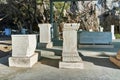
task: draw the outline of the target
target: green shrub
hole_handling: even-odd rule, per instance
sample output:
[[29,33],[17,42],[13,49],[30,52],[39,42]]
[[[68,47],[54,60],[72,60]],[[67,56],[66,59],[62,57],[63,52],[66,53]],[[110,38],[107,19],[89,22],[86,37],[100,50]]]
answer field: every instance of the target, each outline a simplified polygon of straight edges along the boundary
[[116,39],[120,39],[120,34],[115,34]]

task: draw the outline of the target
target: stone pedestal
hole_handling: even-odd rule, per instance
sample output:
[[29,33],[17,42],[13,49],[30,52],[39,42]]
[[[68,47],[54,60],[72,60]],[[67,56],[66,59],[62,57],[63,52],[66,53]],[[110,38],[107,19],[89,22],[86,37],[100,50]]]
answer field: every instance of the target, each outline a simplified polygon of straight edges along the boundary
[[112,39],[115,39],[114,30],[114,25],[111,25],[111,27]]
[[36,35],[12,35],[12,57],[9,58],[9,66],[20,67],[32,67],[32,65],[33,65],[37,62],[38,58],[38,54],[36,52],[35,54],[36,44]]
[[52,48],[53,47],[53,43],[51,41],[51,31],[50,30],[52,26],[50,25],[52,24],[38,24],[40,31],[40,37],[39,41],[40,39],[39,43],[40,41],[39,47],[42,48]]
[[63,35],[63,49],[62,56],[62,60],[59,64],[59,68],[76,68],[83,69],[83,64],[82,60],[79,55],[77,49],[77,30],[79,26],[79,24],[73,23],[69,24],[64,24]]
[[10,57],[9,60],[9,66],[14,67],[32,67],[38,60],[38,53],[33,54],[32,56],[28,57]]

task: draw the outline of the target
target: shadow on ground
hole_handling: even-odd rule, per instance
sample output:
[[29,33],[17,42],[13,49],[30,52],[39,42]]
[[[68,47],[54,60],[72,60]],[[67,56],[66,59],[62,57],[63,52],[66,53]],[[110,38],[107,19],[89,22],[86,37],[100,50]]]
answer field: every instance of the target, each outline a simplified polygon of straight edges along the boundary
[[97,66],[109,67],[110,68],[118,69],[117,65],[116,67],[111,61],[110,63],[109,56],[105,55],[99,55],[98,57],[86,56],[81,55],[81,53],[78,54],[82,57],[83,62],[84,61],[90,62]]
[[53,40],[53,46],[63,46],[63,40]]
[[42,57],[41,60],[38,60],[43,64],[54,67],[59,68],[59,63],[60,59],[53,59],[45,57]]
[[[37,53],[39,53],[39,62],[41,62],[42,64],[48,65],[48,66],[56,67],[56,68],[59,68],[59,61],[62,59],[60,58],[62,54],[62,50],[58,50],[58,49],[42,48],[42,49],[40,49],[40,51],[37,51]],[[50,51],[50,52],[54,52],[55,53],[55,55],[47,55],[47,54],[45,56],[41,56],[41,54],[40,53],[41,51]],[[41,56],[41,57],[40,56]]]
[[[118,69],[117,65],[116,67],[111,61],[110,63],[109,56],[107,55],[102,54],[100,55],[95,56],[97,57],[89,56],[84,56],[80,53],[79,53],[83,61],[86,61],[92,63],[97,66],[99,66],[111,68]],[[60,59],[55,59],[46,57],[42,57],[39,61],[43,64],[48,65],[53,67],[57,67],[58,69]],[[41,49],[47,51],[51,51],[55,53],[57,56],[61,56],[62,52],[62,50],[52,49]]]
[[93,48],[89,47],[85,48],[79,48],[78,50],[93,51],[96,52],[94,51],[99,52],[117,52],[120,48],[120,42],[112,42],[112,46],[113,44],[114,48]]
[[43,50],[53,52],[56,54],[54,55],[61,56],[62,54],[62,50],[54,49],[47,48],[49,49],[45,48],[40,49]]
[[0,58],[4,57],[8,55],[11,55],[11,51],[9,51],[5,52],[0,50]]
[[10,60],[8,60],[11,55],[12,54],[7,54],[7,55],[1,58],[0,59],[0,64],[2,64],[6,66],[10,66],[9,65],[8,61]]
[[0,41],[9,40],[11,40],[11,36],[1,35],[0,36]]

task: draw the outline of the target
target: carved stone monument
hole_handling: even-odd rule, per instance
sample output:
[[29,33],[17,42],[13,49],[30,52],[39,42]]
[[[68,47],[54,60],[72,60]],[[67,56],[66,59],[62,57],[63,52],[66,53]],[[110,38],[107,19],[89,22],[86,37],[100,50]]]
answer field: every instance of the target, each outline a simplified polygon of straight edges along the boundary
[[62,56],[62,60],[63,61],[59,62],[59,68],[76,68],[83,69],[83,63],[81,58],[78,53],[77,48],[77,29],[79,28],[80,24],[72,23],[68,24],[64,24],[63,33],[63,49]]
[[40,42],[40,45],[39,43],[40,48],[52,48],[53,47],[53,43],[51,41],[51,29],[52,25],[50,24],[38,24],[40,31],[40,40],[39,38]]
[[14,67],[32,67],[38,60],[38,55],[39,54],[35,53],[36,45],[36,35],[12,35],[12,57],[9,58],[9,66]]

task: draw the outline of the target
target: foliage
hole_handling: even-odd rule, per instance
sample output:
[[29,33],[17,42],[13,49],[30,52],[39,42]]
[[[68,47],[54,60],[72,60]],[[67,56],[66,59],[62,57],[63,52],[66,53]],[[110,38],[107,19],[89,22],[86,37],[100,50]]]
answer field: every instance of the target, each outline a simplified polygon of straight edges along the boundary
[[3,8],[2,13],[6,14],[4,15],[8,17],[6,18],[11,20],[9,21],[11,21],[19,27],[19,30],[23,28],[23,27],[29,30],[29,33],[32,33],[32,30],[36,15],[35,16],[36,12],[36,1],[34,0],[8,0],[8,4],[7,2],[6,7],[3,6]]
[[24,1],[15,2],[15,1],[10,4],[12,4],[11,8],[12,6],[12,9],[15,9],[11,12],[13,13],[11,14],[13,18],[15,23],[18,24],[19,27],[24,27],[30,30],[30,34],[32,31],[32,29],[35,18],[35,5],[36,7],[35,2],[34,0],[30,0],[26,1],[22,0]]
[[115,34],[116,39],[120,39],[120,34]]

